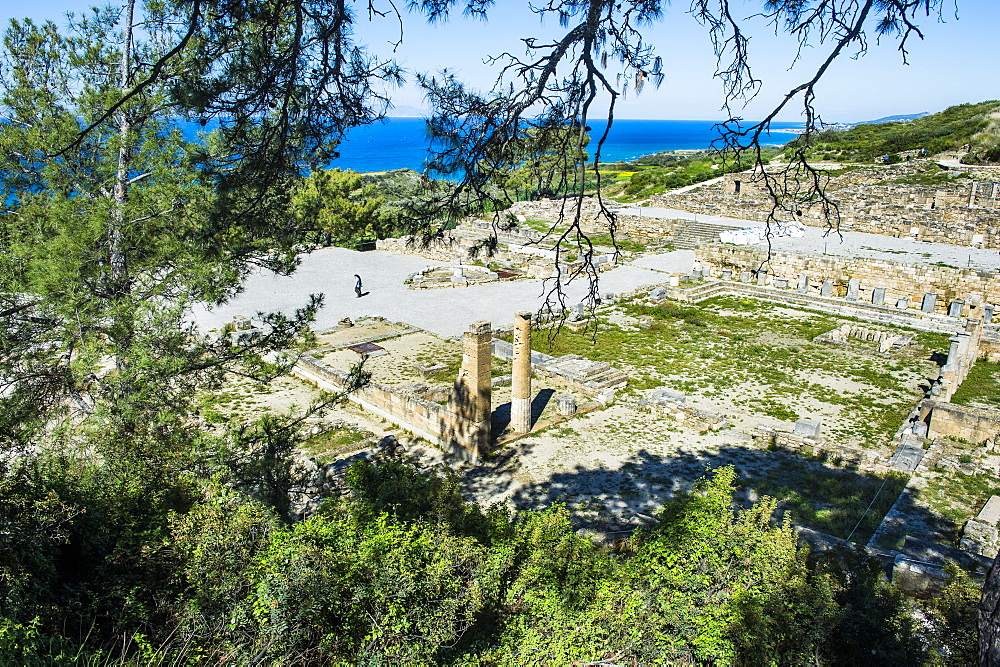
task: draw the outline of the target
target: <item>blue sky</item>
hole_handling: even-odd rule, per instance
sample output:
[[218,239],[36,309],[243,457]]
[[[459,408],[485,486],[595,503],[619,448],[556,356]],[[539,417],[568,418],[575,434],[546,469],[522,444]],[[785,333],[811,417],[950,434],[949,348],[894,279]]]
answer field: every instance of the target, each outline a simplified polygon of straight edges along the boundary
[[[954,104],[998,98],[996,64],[996,30],[1000,22],[1000,2],[992,0],[945,0],[944,21],[939,23],[937,16],[923,17],[919,23],[926,39],[909,44],[909,65],[904,65],[895,44],[870,41],[868,54],[856,60],[844,56],[830,68],[818,88],[817,108],[827,123],[868,120],[892,114],[937,111]],[[489,86],[495,75],[483,57],[505,51],[523,53],[520,37],[556,35],[561,30],[554,19],[541,23],[522,0],[498,0],[487,22],[456,16],[444,24],[428,25],[415,15],[404,15],[403,42],[393,56],[411,72],[436,72],[446,68],[481,89]],[[706,32],[687,12],[687,0],[675,0],[666,10],[662,21],[643,32],[664,61],[665,83],[658,89],[649,88],[620,102],[616,114],[619,118],[720,119],[722,99],[721,83],[712,78],[715,60]],[[750,55],[755,75],[765,82],[760,94],[739,114],[748,119],[760,118],[789,89],[809,77],[816,62],[827,54],[828,45],[810,49],[790,71],[796,44],[787,35],[776,35],[762,20],[749,18],[743,24],[751,36]],[[66,11],[84,11],[91,3],[68,0],[35,0],[29,4],[6,2],[0,7],[0,20],[23,15],[59,21]],[[393,20],[381,20],[373,24],[359,22],[356,34],[376,52],[392,55],[390,43],[398,37],[398,24]],[[396,104],[425,107],[420,91],[410,83],[392,93]],[[748,18],[762,3],[749,0],[736,0],[733,4]],[[799,121],[796,106],[778,120]]]

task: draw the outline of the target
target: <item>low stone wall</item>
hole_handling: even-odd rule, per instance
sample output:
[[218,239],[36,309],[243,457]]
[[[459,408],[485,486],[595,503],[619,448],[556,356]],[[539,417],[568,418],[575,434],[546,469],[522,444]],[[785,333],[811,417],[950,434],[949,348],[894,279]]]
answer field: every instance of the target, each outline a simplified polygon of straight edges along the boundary
[[[376,383],[370,383],[348,395],[351,401],[462,458],[468,458],[469,450],[463,444],[470,434],[473,425],[452,412],[445,406],[396,391],[389,387]],[[347,386],[348,374],[310,357],[302,357],[296,363],[293,374],[326,390],[340,392]]]
[[928,435],[932,438],[947,436],[964,440],[973,443],[981,443],[990,439],[996,439],[1000,434],[1000,411],[988,410],[956,405],[951,403],[939,401],[926,401],[931,408]]
[[664,218],[655,218],[639,215],[617,214],[617,232],[625,237],[647,241],[662,241],[671,238],[677,230],[685,227],[691,221],[686,219]]
[[962,314],[982,317],[982,313],[969,313],[972,294],[978,294],[987,304],[1000,304],[1000,273],[935,266],[912,265],[884,260],[824,256],[778,251],[772,251],[769,258],[766,251],[755,248],[717,244],[709,244],[698,247],[695,258],[718,269],[731,269],[737,275],[745,271],[754,272],[764,264],[770,275],[794,279],[801,274],[808,274],[809,290],[819,292],[824,280],[833,280],[833,295],[840,296],[846,294],[849,281],[854,278],[859,280],[858,300],[871,303],[876,287],[886,290],[883,296],[885,304],[895,304],[899,298],[909,298],[910,308],[920,308],[924,293],[936,293],[935,311],[947,315],[952,299],[965,300]]
[[397,238],[380,239],[376,241],[376,249],[402,254],[414,255],[444,262],[449,262],[457,257],[464,257],[468,255],[469,243],[465,243],[462,239],[447,234],[439,239],[435,239],[425,243],[420,237],[410,235]]
[[[898,237],[915,235],[922,240],[991,248],[1000,247],[1000,224],[996,215],[1000,204],[1000,185],[995,172],[967,167],[962,170],[973,174],[973,180],[947,185],[929,187],[897,182],[902,178],[915,175],[925,169],[938,170],[927,160],[916,160],[911,165],[869,166],[834,175],[825,186],[826,193],[839,207],[841,229],[866,232]],[[654,197],[656,205],[709,215],[718,215],[760,222],[765,221],[773,205],[759,173],[744,172],[725,175],[724,181],[679,194]],[[822,206],[804,204],[794,212],[780,212],[779,217],[782,221],[822,227],[827,225]]]
[[717,296],[728,295],[751,298],[771,303],[815,310],[838,316],[851,317],[870,322],[889,324],[918,330],[952,334],[963,325],[956,319],[937,314],[925,313],[914,309],[904,310],[857,301],[850,301],[842,297],[826,297],[813,293],[800,293],[795,289],[785,289],[729,280],[713,280],[708,283],[691,288],[663,287],[663,295],[679,301],[695,303]]

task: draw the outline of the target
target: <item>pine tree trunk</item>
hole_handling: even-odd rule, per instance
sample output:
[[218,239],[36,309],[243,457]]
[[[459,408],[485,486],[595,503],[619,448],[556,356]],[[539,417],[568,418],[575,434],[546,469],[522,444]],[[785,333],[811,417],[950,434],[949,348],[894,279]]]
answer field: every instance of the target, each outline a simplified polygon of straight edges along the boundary
[[[125,212],[127,198],[128,170],[131,136],[131,125],[125,105],[118,112],[119,143],[116,175],[112,194],[113,202],[109,235],[110,290],[112,298],[116,300],[125,297],[129,292],[128,267],[124,238]],[[122,33],[123,39],[119,85],[123,95],[127,93],[131,78],[132,44],[135,0],[126,0],[122,24]],[[123,345],[117,345],[116,366],[121,371],[126,365]],[[130,331],[132,327],[126,327],[126,331]]]

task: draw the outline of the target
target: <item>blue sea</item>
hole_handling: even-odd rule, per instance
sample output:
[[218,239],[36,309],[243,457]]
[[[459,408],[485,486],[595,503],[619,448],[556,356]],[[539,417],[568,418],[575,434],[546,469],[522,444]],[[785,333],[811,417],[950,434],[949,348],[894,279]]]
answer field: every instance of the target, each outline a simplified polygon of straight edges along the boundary
[[[340,147],[341,157],[330,166],[362,172],[407,168],[421,171],[428,156],[424,120],[420,118],[390,118],[380,123],[352,129]],[[614,122],[602,149],[602,162],[624,161],[666,150],[710,148],[713,141],[719,138],[716,121],[682,120],[639,120],[619,119]],[[778,145],[786,143],[795,137],[790,133],[776,132],[768,135],[766,143]],[[592,153],[598,137],[603,128],[603,121],[595,121],[591,123]],[[801,128],[803,123],[771,123],[774,129]]]

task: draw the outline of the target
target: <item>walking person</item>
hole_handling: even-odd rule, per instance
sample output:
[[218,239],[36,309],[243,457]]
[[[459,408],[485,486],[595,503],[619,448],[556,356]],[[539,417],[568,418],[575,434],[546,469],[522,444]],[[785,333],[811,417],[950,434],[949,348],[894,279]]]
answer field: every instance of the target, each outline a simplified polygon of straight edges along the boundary
[[354,274],[356,281],[354,289],[356,293],[357,298],[361,298],[362,294],[362,281],[360,275]]

